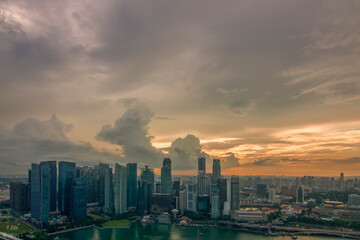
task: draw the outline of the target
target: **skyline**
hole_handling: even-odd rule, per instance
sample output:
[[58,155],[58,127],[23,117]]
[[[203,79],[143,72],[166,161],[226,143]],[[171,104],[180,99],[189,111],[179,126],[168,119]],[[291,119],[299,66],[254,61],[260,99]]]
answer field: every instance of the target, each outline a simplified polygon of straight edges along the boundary
[[221,159],[222,173],[226,175],[241,175],[338,176],[341,171],[347,176],[359,176],[360,158],[360,62],[360,1],[317,0],[309,2],[277,0],[268,2],[250,0],[221,3],[216,1],[178,2],[152,1],[89,1],[80,3],[71,1],[51,2],[39,0],[29,2],[20,0],[0,2],[0,116],[0,175],[25,173],[32,162],[49,161],[72,161],[79,165],[94,165],[100,162],[113,164],[135,162],[140,166],[149,165],[158,173],[164,158],[170,157],[174,174],[196,174],[198,157],[207,157],[207,170],[211,172],[212,158]]

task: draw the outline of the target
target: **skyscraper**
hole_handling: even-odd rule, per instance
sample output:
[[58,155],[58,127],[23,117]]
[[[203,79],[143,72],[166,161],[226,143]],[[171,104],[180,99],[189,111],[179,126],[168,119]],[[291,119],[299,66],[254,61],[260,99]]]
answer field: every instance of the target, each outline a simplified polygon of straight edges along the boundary
[[191,211],[196,212],[197,208],[197,198],[196,189],[196,185],[194,184],[189,183],[187,186],[187,210]]
[[50,209],[51,177],[50,178],[51,172],[51,162],[43,162],[39,164],[32,164],[31,169],[31,216],[34,220],[38,221],[41,227],[46,227],[48,224]]
[[137,205],[137,164],[135,163],[128,163],[126,167],[127,175],[127,201],[128,209],[130,208],[135,209]]
[[267,197],[267,185],[265,184],[257,184],[257,198],[262,199],[266,199]]
[[148,182],[150,186],[151,190],[151,193],[155,192],[154,191],[154,185],[155,181],[154,170],[150,168],[146,165],[144,169],[142,169],[141,175],[140,179]]
[[107,164],[101,163],[100,162],[98,166],[95,166],[96,169],[97,167],[99,172],[98,187],[98,195],[99,207],[104,207],[105,203],[105,176],[108,171],[109,167],[109,165]]
[[112,168],[108,168],[105,172],[105,197],[104,208],[104,212],[108,214],[114,214],[114,196],[113,177]]
[[139,182],[138,180],[138,213],[142,215],[145,214],[145,215],[148,214],[151,206],[151,201],[152,195],[151,191],[152,191],[151,185],[148,181],[144,180],[140,180]]
[[11,182],[10,185],[10,207],[17,212],[22,214],[30,210],[30,205],[31,187],[29,183],[17,182]]
[[114,183],[114,205],[115,215],[121,214],[127,212],[127,182],[126,167],[118,164],[116,162],[115,166]]
[[199,173],[198,178],[198,192],[199,196],[204,195],[210,195],[211,179],[211,174],[209,174]]
[[76,177],[76,164],[73,162],[68,162],[63,161],[59,162],[59,167],[58,194],[58,209],[64,214],[69,216],[70,212],[71,192],[71,187]]
[[218,159],[213,159],[213,165],[212,178],[212,182],[215,183],[216,183],[219,178],[220,178],[221,174],[221,169],[220,160]]
[[300,185],[297,189],[296,196],[298,204],[299,203],[304,203],[304,192],[302,187]]
[[239,177],[232,177],[231,180],[231,210],[238,210],[239,208]]
[[42,162],[39,164],[45,164],[45,163],[49,166],[50,170],[50,176],[49,174],[50,180],[50,212],[56,211],[57,207],[57,170],[56,161],[45,161],[47,162]]
[[172,183],[171,166],[171,162],[170,158],[165,158],[163,162],[163,166],[161,169],[161,190],[163,194],[172,194]]
[[202,157],[198,158],[198,174],[202,173],[205,174],[206,172],[206,159],[205,157]]
[[82,175],[84,176],[74,179],[71,184],[71,188],[70,207],[70,218],[74,221],[78,221],[85,220],[87,215],[87,195],[86,197],[87,191],[87,179],[86,175]]

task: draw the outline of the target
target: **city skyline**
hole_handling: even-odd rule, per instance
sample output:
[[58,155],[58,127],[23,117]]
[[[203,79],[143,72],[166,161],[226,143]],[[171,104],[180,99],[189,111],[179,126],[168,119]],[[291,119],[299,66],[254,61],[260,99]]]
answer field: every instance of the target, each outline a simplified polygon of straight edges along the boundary
[[41,0],[29,1],[16,0],[0,2],[0,58],[2,75],[0,82],[0,175],[25,174],[31,163],[46,161],[71,161],[80,166],[93,166],[100,162],[111,165],[137,162],[138,170],[148,165],[160,176],[163,158],[170,158],[172,175],[197,175],[198,157],[206,157],[206,172],[211,172],[213,159],[220,159],[222,175],[338,176],[341,171],[347,176],[359,176],[360,162],[360,60],[359,1],[346,1],[318,0],[309,2],[278,0],[267,2],[250,0],[221,3],[216,1],[180,2],[114,1],[80,3],[71,1],[51,2]]

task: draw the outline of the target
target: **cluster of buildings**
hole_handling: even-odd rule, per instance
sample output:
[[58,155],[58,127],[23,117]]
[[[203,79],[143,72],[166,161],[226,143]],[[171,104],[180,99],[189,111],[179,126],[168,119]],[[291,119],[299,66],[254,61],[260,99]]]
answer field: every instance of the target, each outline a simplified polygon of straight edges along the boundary
[[[238,220],[244,220],[265,219],[264,211],[258,210],[262,207],[269,207],[294,199],[299,204],[305,204],[304,197],[308,192],[320,189],[328,189],[345,190],[350,186],[355,187],[360,186],[358,179],[346,179],[342,173],[339,179],[331,178],[305,176],[301,178],[289,177],[221,176],[221,167],[219,159],[213,159],[212,172],[207,172],[205,157],[199,157],[198,162],[197,176],[172,176],[171,158],[164,158],[161,170],[161,176],[156,176],[153,169],[147,166],[139,170],[136,162],[123,165],[116,163],[114,169],[107,164],[101,163],[93,167],[79,167],[73,162],[60,161],[57,166],[56,161],[46,161],[38,164],[32,163],[28,176],[28,182],[11,182],[10,187],[10,197],[11,209],[20,214],[31,212],[30,217],[35,224],[42,227],[47,227],[52,222],[53,216],[60,215],[71,221],[78,221],[86,219],[87,207],[91,206],[102,212],[111,215],[118,215],[129,212],[135,212],[140,215],[159,214],[176,210],[180,212],[191,211],[209,215],[214,219],[222,217],[228,217]],[[348,206],[353,209],[360,210],[360,195],[351,195]]]

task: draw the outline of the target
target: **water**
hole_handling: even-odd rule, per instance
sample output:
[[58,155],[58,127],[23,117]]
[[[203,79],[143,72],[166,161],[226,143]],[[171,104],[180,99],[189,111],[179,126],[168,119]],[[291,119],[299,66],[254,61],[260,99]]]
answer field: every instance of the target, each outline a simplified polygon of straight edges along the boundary
[[[176,239],[187,240],[203,239],[210,240],[284,240],[290,240],[292,237],[275,237],[258,234],[249,233],[232,230],[213,228],[206,229],[198,227],[184,227],[173,225],[161,225],[153,224],[143,225],[140,223],[135,223],[128,229],[105,229],[101,230],[96,228],[89,228],[62,233],[52,237],[57,239],[92,240],[102,239],[111,240],[119,239],[123,240],[132,239],[136,240],[140,239],[163,240],[178,240]],[[298,240],[323,240],[328,239],[331,237],[309,236],[298,236]],[[330,238],[333,239],[344,239],[342,238]]]

